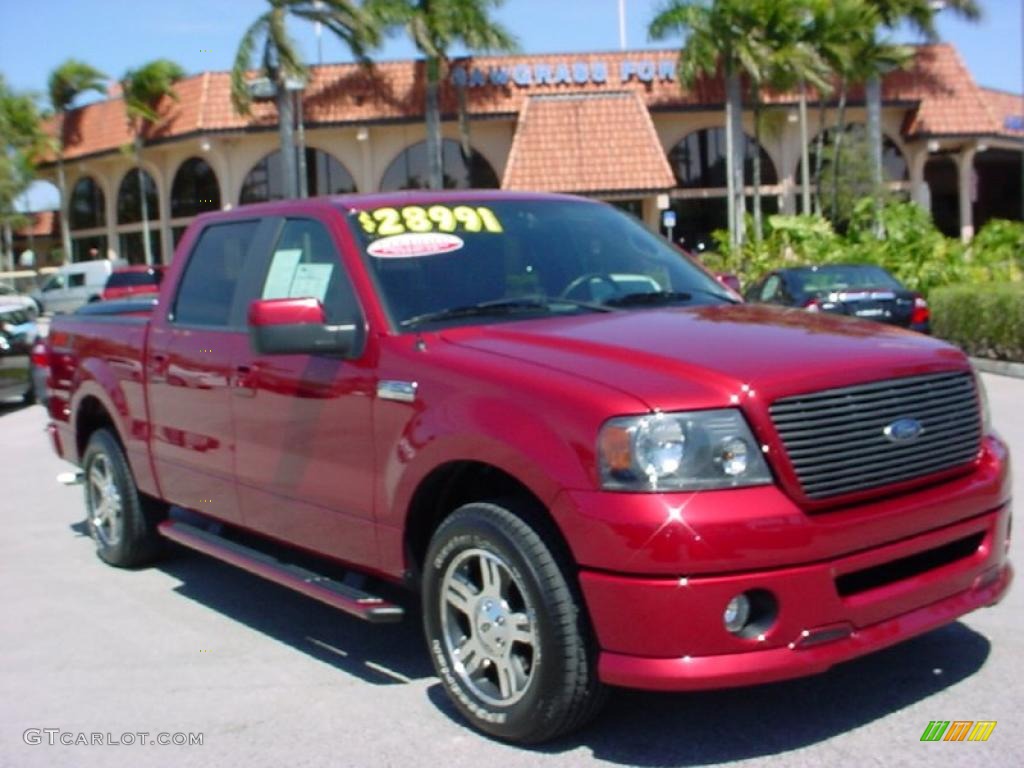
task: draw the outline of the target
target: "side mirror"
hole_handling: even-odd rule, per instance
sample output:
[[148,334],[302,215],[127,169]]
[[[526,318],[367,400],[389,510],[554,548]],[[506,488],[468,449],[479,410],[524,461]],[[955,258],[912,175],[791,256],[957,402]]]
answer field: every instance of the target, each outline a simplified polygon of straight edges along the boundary
[[319,354],[356,357],[363,351],[363,327],[357,323],[328,325],[322,304],[315,298],[257,299],[251,302],[248,315],[250,342],[256,354]]

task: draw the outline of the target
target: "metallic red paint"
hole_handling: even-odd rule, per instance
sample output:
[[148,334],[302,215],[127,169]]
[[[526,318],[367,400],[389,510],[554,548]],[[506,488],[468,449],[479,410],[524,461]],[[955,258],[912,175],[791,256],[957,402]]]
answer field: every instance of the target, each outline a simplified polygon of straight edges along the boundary
[[319,301],[314,298],[284,298],[257,300],[252,302],[248,311],[248,320],[250,325],[260,327],[267,326],[301,324],[322,324],[326,323],[325,311]]
[[[348,210],[467,199],[537,199],[537,195],[468,192],[408,193],[270,203],[199,216],[186,234],[161,286],[160,302],[149,321],[107,322],[71,317],[55,318],[51,339],[51,435],[65,458],[78,462],[74,426],[87,400],[108,410],[141,487],[147,493],[399,582],[415,568],[406,539],[412,500],[428,478],[457,462],[482,462],[511,476],[546,506],[581,569],[581,586],[602,648],[601,679],[621,685],[674,689],[735,685],[806,674],[932,628],[997,599],[1011,580],[1005,557],[1010,512],[1009,458],[1004,444],[990,435],[972,466],[898,486],[815,503],[803,496],[769,418],[768,405],[778,397],[894,377],[970,368],[962,352],[933,339],[874,323],[761,306],[699,307],[563,317],[401,334],[390,323],[349,227]],[[197,235],[208,223],[269,217],[305,217],[320,220],[331,232],[365,315],[367,346],[358,361],[299,355],[255,356],[244,328],[215,330],[176,326],[170,315],[177,284]],[[622,414],[732,406],[740,408],[766,451],[777,484],[745,489],[666,494],[614,493],[600,490],[594,448],[601,424]],[[835,575],[927,549],[971,530],[985,534],[977,555],[844,601],[834,588]],[[770,588],[781,601],[778,621],[761,642],[737,639],[722,629],[721,612],[736,590]],[[309,301],[259,302],[256,322],[321,322]],[[850,624],[854,634],[795,651],[787,647],[806,631]],[[380,380],[417,382],[415,401],[402,403],[376,396]]]

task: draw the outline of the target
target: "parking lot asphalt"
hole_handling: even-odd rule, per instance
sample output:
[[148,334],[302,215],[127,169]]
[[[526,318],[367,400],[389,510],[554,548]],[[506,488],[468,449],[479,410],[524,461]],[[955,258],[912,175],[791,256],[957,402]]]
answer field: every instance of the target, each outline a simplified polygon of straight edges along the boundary
[[[415,614],[398,625],[371,626],[199,554],[178,550],[156,567],[135,571],[115,570],[99,562],[84,531],[82,489],[59,486],[53,478],[70,467],[54,457],[44,436],[43,408],[0,408],[0,568],[0,766],[431,766],[487,768],[526,766],[704,766],[720,764],[794,766],[1024,766],[1024,617],[1024,589],[1019,582],[999,607],[981,610],[950,626],[812,678],[745,689],[685,695],[615,691],[603,715],[589,729],[539,749],[521,749],[491,741],[462,725],[433,674]],[[996,427],[1012,446],[1019,467],[1024,460],[1024,380],[986,375]],[[986,743],[920,742],[930,720],[995,720],[999,723]],[[50,745],[44,729],[123,743],[128,733],[136,743],[77,745]],[[202,745],[150,745],[161,734],[202,733]],[[1024,471],[1016,472],[1015,498],[1024,498]],[[26,744],[27,730],[40,729],[39,744]],[[1012,551],[1021,565],[1019,535]]]

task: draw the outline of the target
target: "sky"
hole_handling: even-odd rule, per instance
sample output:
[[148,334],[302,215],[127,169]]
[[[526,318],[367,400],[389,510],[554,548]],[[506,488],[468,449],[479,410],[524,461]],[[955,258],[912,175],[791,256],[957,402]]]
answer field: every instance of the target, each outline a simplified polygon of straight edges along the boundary
[[[20,0],[0,0],[0,72],[15,90],[45,93],[48,73],[68,57],[80,58],[118,79],[128,69],[155,58],[173,58],[190,73],[230,69],[243,30],[267,8],[266,0],[50,0],[40,6]],[[506,0],[495,15],[517,38],[524,53],[543,53],[617,50],[619,46],[618,0]],[[986,15],[980,24],[966,24],[947,12],[939,15],[941,37],[957,46],[976,80],[983,85],[1021,93],[1024,88],[1024,67],[1022,45],[1022,0],[980,0]],[[646,26],[664,0],[626,0],[626,46],[633,49],[673,47],[681,41],[649,42]],[[290,28],[308,63],[317,63],[319,54],[311,24],[295,23]],[[380,60],[412,58],[415,51],[401,35],[391,38],[374,57]],[[325,31],[322,41],[323,62],[350,61],[347,51]],[[902,32],[898,39],[913,41],[909,32]]]

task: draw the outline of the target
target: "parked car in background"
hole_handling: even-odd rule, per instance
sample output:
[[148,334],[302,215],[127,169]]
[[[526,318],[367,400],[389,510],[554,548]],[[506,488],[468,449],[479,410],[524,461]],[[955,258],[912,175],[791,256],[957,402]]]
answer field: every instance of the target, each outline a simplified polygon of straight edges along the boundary
[[71,312],[88,302],[100,300],[103,290],[113,270],[113,265],[109,260],[104,259],[71,264],[59,268],[32,296],[44,311],[56,314]]
[[29,358],[31,348],[36,336],[35,314],[24,308],[12,305],[0,306],[0,400],[8,400],[15,397],[23,398],[27,402],[33,402],[33,391]]
[[14,306],[29,311],[34,318],[40,314],[40,307],[34,298],[26,294],[19,292],[14,286],[4,283],[0,283],[0,308],[9,307]]
[[136,295],[157,293],[163,276],[164,266],[136,265],[115,269],[108,279],[101,295],[102,300],[120,299]]
[[802,308],[810,311],[845,315],[878,321],[924,333],[930,333],[930,312],[927,302],[921,294],[908,290],[884,268],[869,264],[845,264],[799,267],[774,270],[750,287],[745,294],[747,301]]

